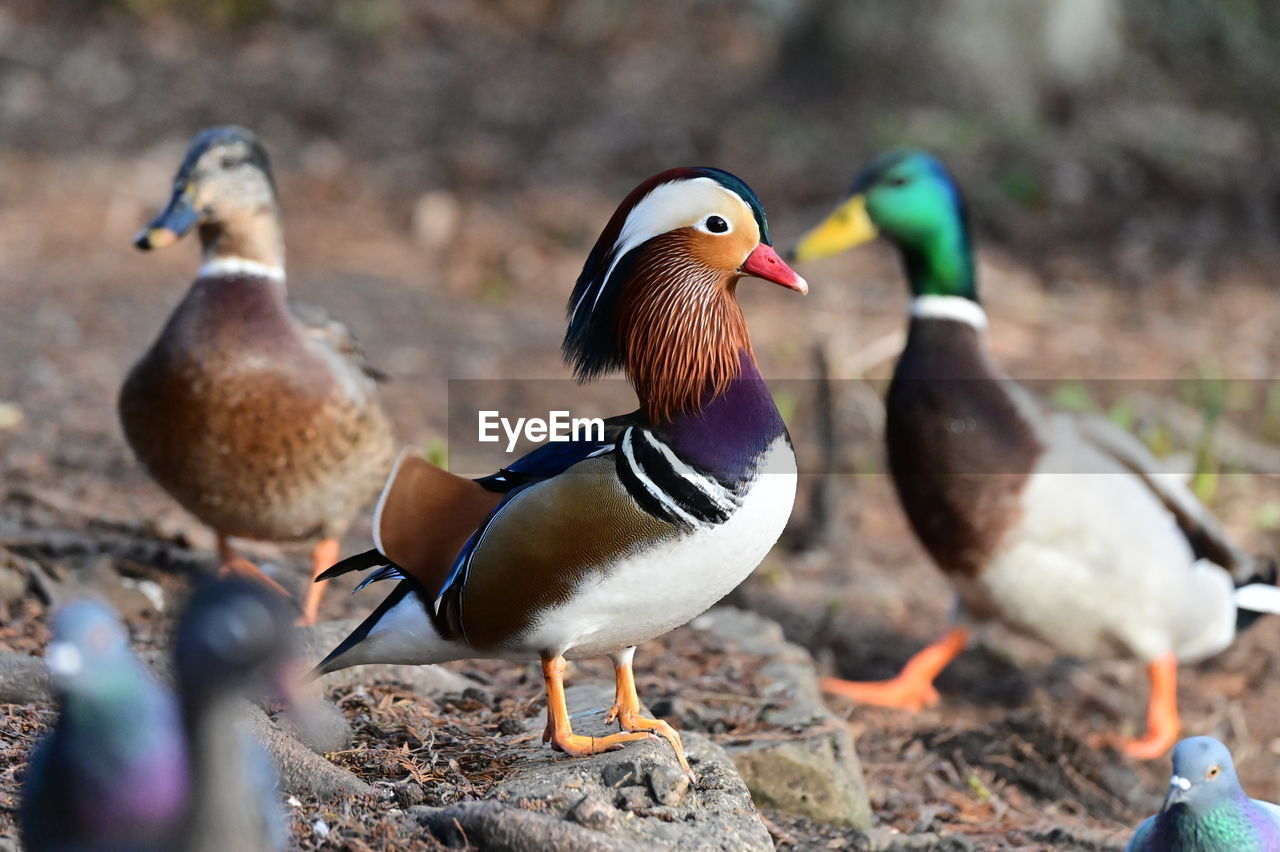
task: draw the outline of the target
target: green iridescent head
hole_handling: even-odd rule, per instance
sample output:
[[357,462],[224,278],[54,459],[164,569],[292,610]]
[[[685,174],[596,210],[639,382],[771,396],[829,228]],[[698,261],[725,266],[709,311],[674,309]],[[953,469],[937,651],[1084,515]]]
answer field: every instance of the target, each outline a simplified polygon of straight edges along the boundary
[[966,208],[959,189],[943,165],[927,152],[909,149],[892,151],[875,158],[856,178],[845,200],[823,222],[803,236],[793,253],[796,260],[809,260],[834,255],[882,235],[901,250],[913,291],[917,295],[961,296],[977,301]]

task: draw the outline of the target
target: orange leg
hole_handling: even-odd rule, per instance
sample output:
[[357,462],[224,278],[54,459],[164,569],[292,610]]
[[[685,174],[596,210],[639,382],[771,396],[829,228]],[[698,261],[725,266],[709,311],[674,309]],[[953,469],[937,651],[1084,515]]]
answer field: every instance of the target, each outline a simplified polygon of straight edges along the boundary
[[652,734],[645,732],[625,732],[598,738],[573,734],[571,726],[563,686],[563,679],[567,664],[562,656],[542,658],[542,666],[548,701],[548,723],[543,735],[543,742],[550,741],[554,749],[576,757],[598,754],[615,749],[627,742],[650,738]]
[[273,579],[261,571],[257,566],[240,556],[230,545],[226,537],[219,533],[217,537],[217,543],[221,564],[218,573],[220,577],[240,577],[261,583],[292,601],[292,595]]
[[606,722],[611,722],[616,718],[623,731],[645,731],[654,733],[666,739],[673,748],[681,767],[692,782],[696,783],[696,777],[690,768],[686,758],[681,739],[677,731],[665,721],[646,717],[640,714],[640,704],[633,675],[632,660],[635,650],[634,646],[613,655],[616,685],[615,703],[606,716]]
[[824,691],[846,697],[857,702],[916,711],[938,702],[939,696],[932,683],[945,667],[964,650],[968,641],[968,630],[956,626],[939,640],[919,652],[909,660],[897,677],[887,681],[873,682],[857,682],[834,678],[822,678],[821,685]]
[[311,625],[316,622],[321,601],[329,581],[315,582],[317,576],[338,561],[340,553],[340,543],[338,539],[330,538],[319,541],[312,552],[312,583],[308,586],[304,599],[299,623],[303,625]]
[[1131,757],[1142,760],[1151,760],[1162,756],[1176,743],[1180,729],[1180,719],[1177,707],[1177,657],[1172,653],[1168,653],[1151,662],[1148,668],[1151,690],[1148,709],[1147,732],[1142,738],[1125,742],[1122,747],[1124,752]]

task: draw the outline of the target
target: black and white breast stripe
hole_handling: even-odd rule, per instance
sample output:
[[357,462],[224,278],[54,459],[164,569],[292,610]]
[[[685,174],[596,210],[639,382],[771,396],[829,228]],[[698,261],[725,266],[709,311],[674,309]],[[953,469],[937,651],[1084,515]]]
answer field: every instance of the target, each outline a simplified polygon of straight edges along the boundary
[[740,496],[710,473],[696,469],[682,460],[657,436],[641,427],[629,427],[622,433],[616,457],[618,475],[630,494],[649,513],[679,527],[692,527],[719,524],[727,520],[740,503]]

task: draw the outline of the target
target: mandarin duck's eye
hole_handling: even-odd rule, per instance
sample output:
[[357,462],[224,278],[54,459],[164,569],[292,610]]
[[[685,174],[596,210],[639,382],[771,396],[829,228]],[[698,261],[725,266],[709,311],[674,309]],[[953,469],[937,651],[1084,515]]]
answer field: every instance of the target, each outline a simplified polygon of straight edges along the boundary
[[725,219],[719,216],[714,215],[707,218],[705,225],[706,230],[714,234],[721,234],[725,233],[729,230],[729,226]]

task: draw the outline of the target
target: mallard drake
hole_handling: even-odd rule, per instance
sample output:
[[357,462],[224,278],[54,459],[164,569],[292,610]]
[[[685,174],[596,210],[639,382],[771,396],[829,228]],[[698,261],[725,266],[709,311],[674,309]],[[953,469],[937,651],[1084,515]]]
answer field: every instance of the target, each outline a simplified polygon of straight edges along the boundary
[[1149,760],[1167,751],[1177,738],[1176,674],[1178,662],[1206,659],[1232,643],[1241,609],[1276,610],[1273,566],[1260,565],[1241,552],[1185,486],[1162,475],[1141,443],[1104,420],[1051,413],[1004,375],[987,352],[986,315],[979,302],[966,208],[959,189],[940,162],[922,151],[897,151],[874,160],[855,181],[846,201],[799,242],[793,257],[806,261],[835,254],[883,234],[900,250],[912,294],[907,340],[887,394],[885,430],[889,465],[898,496],[917,538],[958,590],[963,619],[940,640],[911,659],[896,679],[875,684],[826,679],[825,689],[858,701],[915,710],[938,699],[933,679],[967,645],[969,619],[998,618],[1075,656],[1096,656],[1117,648],[1147,663],[1152,686],[1146,735],[1123,746],[1130,755]]
[[1230,752],[1221,742],[1210,737],[1191,737],[1178,743],[1172,754],[1173,775],[1162,810],[1142,823],[1126,848],[1126,852],[1271,852],[1280,848],[1280,806],[1249,798],[1240,785]]
[[[716,168],[687,168],[663,172],[642,183],[621,203],[591,252],[570,299],[563,353],[581,381],[622,368],[638,394],[640,410],[608,421],[604,435],[576,442],[549,443],[493,475],[477,481],[456,477],[414,455],[402,456],[387,483],[375,512],[375,550],[351,557],[321,577],[382,566],[364,584],[390,577],[401,581],[370,617],[318,665],[318,674],[369,663],[427,664],[466,658],[541,659],[549,706],[544,741],[571,755],[595,754],[656,733],[669,741],[688,773],[680,737],[666,722],[642,717],[631,668],[635,646],[685,623],[723,597],[751,572],[777,540],[790,514],[795,490],[795,460],[789,436],[756,364],[735,289],[741,276],[755,276],[804,293],[808,285],[774,253],[760,201],[744,182]],[[610,716],[623,730],[597,739],[573,734],[562,689],[567,658],[610,655],[615,667],[617,694]]]
[[188,754],[179,706],[170,691],[159,683],[132,653],[126,633],[112,610],[97,601],[81,600],[64,605],[53,619],[53,639],[45,654],[60,718],[33,752],[27,769],[19,818],[23,845],[33,852],[52,850],[165,850],[181,824],[189,796]]
[[[369,370],[350,332],[323,312],[286,303],[283,238],[275,185],[265,148],[251,132],[237,127],[217,127],[198,133],[179,168],[168,207],[135,239],[138,249],[167,247],[198,225],[203,258],[196,280],[155,341],[129,374],[120,393],[119,410],[126,439],[150,475],[186,509],[215,531],[224,572],[248,574],[275,585],[231,548],[230,537],[283,542],[319,540],[313,550],[313,578],[339,558],[339,540],[361,508],[377,491],[393,460],[393,438],[375,388],[376,372]],[[324,585],[312,584],[302,605],[304,623],[316,620]]]

